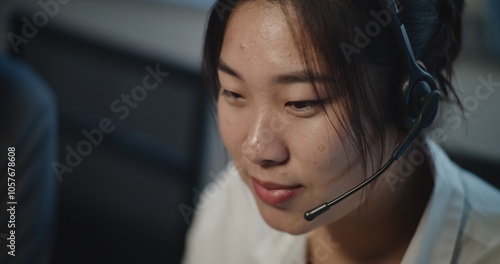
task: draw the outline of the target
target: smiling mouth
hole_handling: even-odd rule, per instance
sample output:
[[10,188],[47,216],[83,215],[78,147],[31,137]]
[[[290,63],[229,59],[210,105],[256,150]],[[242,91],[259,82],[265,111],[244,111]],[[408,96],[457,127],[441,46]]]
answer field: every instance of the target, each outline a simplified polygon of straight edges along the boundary
[[268,182],[261,181],[252,177],[251,177],[254,190],[256,194],[259,198],[261,200],[265,203],[272,205],[277,205],[284,202],[289,200],[296,196],[304,187],[301,185],[281,185],[276,183]]

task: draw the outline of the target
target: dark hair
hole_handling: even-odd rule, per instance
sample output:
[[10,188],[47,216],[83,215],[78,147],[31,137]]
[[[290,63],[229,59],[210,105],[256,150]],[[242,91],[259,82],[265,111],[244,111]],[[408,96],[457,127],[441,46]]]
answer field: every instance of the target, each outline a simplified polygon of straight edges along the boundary
[[[344,131],[348,140],[354,143],[365,167],[369,158],[374,171],[382,162],[385,143],[385,135],[388,130],[399,128],[399,134],[404,134],[393,114],[403,110],[395,109],[394,96],[396,89],[401,89],[402,75],[401,66],[402,60],[389,25],[385,25],[377,17],[382,8],[377,0],[259,0],[263,2],[272,2],[281,6],[310,75],[322,73],[332,77],[332,81],[324,85],[330,96],[346,110],[343,114],[335,114],[342,127],[334,129]],[[400,0],[401,15],[406,27],[416,59],[422,61],[430,74],[434,77],[443,96],[447,100],[454,99],[459,103],[456,93],[451,83],[452,64],[457,57],[461,48],[461,18],[464,0]],[[226,27],[233,10],[246,0],[220,0],[215,3],[209,16],[204,46],[202,70],[212,94],[217,97],[219,87],[217,71],[222,44]],[[372,36],[363,45],[359,45],[359,33]],[[377,31],[374,22],[378,22],[380,31]],[[373,161],[373,157],[380,157],[377,163]],[[376,30],[369,32],[364,30]]]

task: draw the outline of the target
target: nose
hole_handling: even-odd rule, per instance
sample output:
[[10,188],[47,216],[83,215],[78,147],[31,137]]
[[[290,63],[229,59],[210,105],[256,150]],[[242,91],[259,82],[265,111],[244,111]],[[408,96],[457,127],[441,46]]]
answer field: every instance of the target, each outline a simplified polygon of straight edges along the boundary
[[270,113],[263,112],[258,115],[256,119],[250,127],[250,129],[246,139],[241,146],[241,151],[245,157],[253,163],[263,167],[269,167],[285,163],[289,157],[289,152],[282,138],[284,134],[282,129],[276,129],[276,126],[271,125],[277,117]]

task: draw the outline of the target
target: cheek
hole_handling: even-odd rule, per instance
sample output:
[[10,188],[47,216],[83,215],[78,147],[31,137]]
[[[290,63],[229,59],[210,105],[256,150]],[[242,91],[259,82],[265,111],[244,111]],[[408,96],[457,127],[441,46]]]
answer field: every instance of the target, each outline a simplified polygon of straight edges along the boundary
[[223,102],[219,102],[224,99],[219,99],[217,108],[218,124],[223,142],[233,159],[237,158],[235,155],[239,153],[239,148],[243,142],[245,138],[245,128],[243,123],[239,120],[243,120],[235,111],[231,111]]
[[297,136],[291,140],[294,149],[290,151],[294,153],[301,164],[301,168],[304,169],[303,174],[308,176],[306,180],[315,186],[325,188],[330,188],[332,183],[339,184],[345,184],[352,179],[352,174],[358,175],[358,172],[355,173],[355,165],[359,162],[353,146],[347,142],[342,143],[341,136],[335,131],[328,120],[320,123],[307,125],[307,130],[302,133],[297,133]]
[[339,154],[339,145],[341,145],[339,137],[337,136],[335,132],[324,124],[325,122],[321,120],[317,122],[304,123],[299,133],[295,133],[295,135],[291,140],[294,150],[293,152],[300,156],[300,159],[318,168],[318,166],[322,167],[328,164],[331,168],[332,161],[338,158]]

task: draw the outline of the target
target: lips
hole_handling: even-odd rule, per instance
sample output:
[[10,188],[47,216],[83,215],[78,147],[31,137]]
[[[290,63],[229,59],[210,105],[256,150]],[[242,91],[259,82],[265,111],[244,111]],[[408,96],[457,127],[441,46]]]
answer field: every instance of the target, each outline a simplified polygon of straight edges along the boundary
[[252,177],[253,187],[257,196],[264,202],[271,205],[277,205],[291,199],[298,194],[299,191],[303,189],[303,185],[282,185],[275,183],[261,181]]

